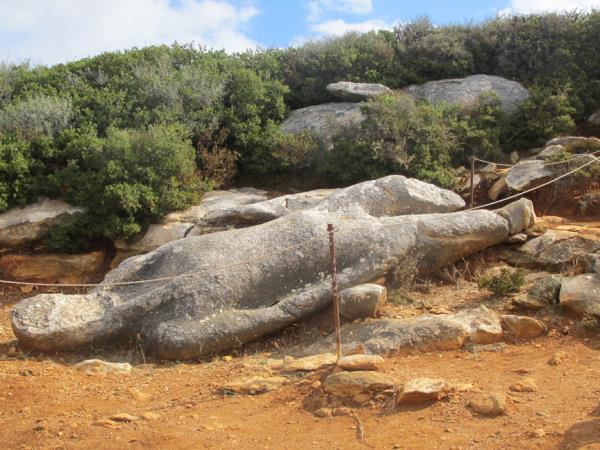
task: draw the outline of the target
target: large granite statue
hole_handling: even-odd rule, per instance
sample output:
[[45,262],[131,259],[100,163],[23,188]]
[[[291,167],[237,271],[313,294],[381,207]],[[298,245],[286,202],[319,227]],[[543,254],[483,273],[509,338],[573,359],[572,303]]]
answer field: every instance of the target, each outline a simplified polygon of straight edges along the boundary
[[[151,283],[97,288],[85,295],[43,294],[22,301],[13,309],[12,324],[16,335],[23,345],[46,351],[70,350],[136,333],[142,336],[151,351],[160,357],[178,359],[193,358],[236,346],[274,332],[308,317],[325,308],[331,301],[327,223],[333,223],[338,229],[336,236],[340,289],[377,279],[408,258],[414,259],[423,271],[433,270],[505,240],[516,227],[510,218],[531,215],[531,206],[524,199],[513,205],[509,215],[483,210],[431,214],[432,204],[427,198],[446,198],[438,208],[443,211],[455,209],[447,204],[460,201],[453,193],[399,176],[394,176],[346,189],[356,198],[354,202],[340,201],[341,191],[336,194],[340,210],[330,199],[327,207],[315,207],[293,212],[261,225],[172,241],[147,254],[127,259],[107,275],[105,283],[161,278],[178,277]],[[409,197],[423,199],[413,204],[412,211],[405,208]],[[425,211],[430,214],[395,215]]]

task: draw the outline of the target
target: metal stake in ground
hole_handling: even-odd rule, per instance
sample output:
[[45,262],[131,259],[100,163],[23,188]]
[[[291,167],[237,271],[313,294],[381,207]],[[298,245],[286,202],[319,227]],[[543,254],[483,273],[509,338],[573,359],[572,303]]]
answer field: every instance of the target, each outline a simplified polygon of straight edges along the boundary
[[327,230],[329,235],[331,266],[332,288],[332,298],[334,315],[334,319],[336,338],[336,348],[337,360],[341,359],[342,355],[341,342],[341,329],[340,324],[339,299],[337,285],[336,253],[335,252],[334,225],[328,224]]
[[474,204],[474,184],[475,164],[475,158],[473,155],[471,158],[471,162],[470,183],[470,208],[473,208]]

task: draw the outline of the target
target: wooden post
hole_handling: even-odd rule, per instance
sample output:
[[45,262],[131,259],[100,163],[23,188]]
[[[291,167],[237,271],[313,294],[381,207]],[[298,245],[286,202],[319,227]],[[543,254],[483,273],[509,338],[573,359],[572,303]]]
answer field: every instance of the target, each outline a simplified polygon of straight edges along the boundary
[[475,165],[475,158],[473,155],[471,158],[471,162],[470,183],[470,208],[473,208],[474,204],[474,185]]
[[342,356],[341,339],[341,334],[338,291],[337,284],[336,255],[335,251],[334,228],[333,224],[328,224],[327,230],[329,235],[331,267],[332,287],[332,296],[334,317],[334,321],[336,337],[336,350],[337,360],[339,361]]

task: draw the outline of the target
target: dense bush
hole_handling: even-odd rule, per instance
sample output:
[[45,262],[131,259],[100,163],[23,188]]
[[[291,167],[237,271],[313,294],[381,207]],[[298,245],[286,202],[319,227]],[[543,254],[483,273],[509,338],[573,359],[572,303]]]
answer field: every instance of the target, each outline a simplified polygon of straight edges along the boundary
[[338,81],[372,82],[383,83],[392,88],[399,87],[404,84],[396,72],[396,63],[393,34],[382,30],[363,34],[349,33],[342,37],[337,37],[308,42],[300,46],[288,48],[282,57],[283,71],[283,80],[290,89],[287,100],[292,109],[334,100],[326,90],[327,84]]
[[[534,147],[557,135],[573,132],[586,117],[600,108],[600,60],[597,49],[600,38],[600,11],[593,12],[500,17],[477,24],[438,26],[423,18],[398,25],[394,31],[377,31],[318,40],[285,49],[258,50],[232,55],[186,45],[158,46],[108,53],[52,67],[0,64],[0,211],[32,201],[39,195],[62,197],[89,210],[76,222],[53,232],[50,241],[54,248],[77,249],[93,238],[130,238],[165,212],[188,205],[203,189],[232,182],[238,174],[255,175],[291,172],[296,176],[311,171],[329,182],[345,183],[398,172],[448,186],[454,183],[453,168],[466,162],[472,154],[500,160],[506,152]],[[324,152],[313,135],[284,136],[278,127],[288,110],[334,100],[325,89],[328,83],[342,80],[382,83],[394,89],[431,80],[480,73],[498,75],[517,80],[530,89],[531,97],[513,117],[504,117],[494,96],[483,96],[476,105],[465,110],[453,106],[420,104],[398,94],[365,103],[363,126],[337,131],[331,152]]]
[[99,236],[113,240],[119,238],[129,238],[140,232],[143,228],[170,211],[188,206],[195,199],[199,186],[195,175],[195,155],[192,146],[186,142],[181,130],[173,126],[153,126],[146,130],[125,130],[109,129],[106,138],[99,138],[90,130],[70,131],[62,135],[59,140],[63,141],[59,157],[63,166],[48,175],[49,189],[59,191],[66,200],[74,204],[87,207],[88,211],[84,217],[51,234],[50,242],[52,247],[68,247],[69,242],[62,242],[61,238],[70,238],[77,234],[89,240]]
[[70,100],[64,98],[45,96],[41,95],[7,104],[4,108],[0,110],[0,134],[9,134],[29,139],[33,139],[43,135],[54,135],[67,127],[72,119],[73,113],[72,106]]
[[445,187],[452,187],[455,182],[453,166],[463,161],[466,155],[475,154],[486,157],[498,149],[498,134],[503,116],[497,99],[489,96],[483,96],[476,106],[466,110],[447,104],[434,105],[423,102],[415,102],[409,95],[400,94],[382,96],[365,103],[362,108],[365,119],[359,127],[354,126],[341,130],[334,136],[333,147],[321,169],[339,181],[348,182],[398,173],[432,182]]

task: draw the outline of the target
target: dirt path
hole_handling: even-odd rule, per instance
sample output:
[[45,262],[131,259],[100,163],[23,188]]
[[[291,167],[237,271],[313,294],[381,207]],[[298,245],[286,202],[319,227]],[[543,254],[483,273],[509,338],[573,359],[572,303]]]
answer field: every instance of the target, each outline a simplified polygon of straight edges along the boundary
[[[218,390],[224,383],[250,375],[271,374],[264,362],[279,348],[274,338],[226,361],[220,357],[197,363],[143,363],[140,348],[94,349],[78,354],[47,355],[22,353],[10,328],[9,310],[24,294],[11,290],[0,293],[0,447],[10,449],[141,448],[190,449],[204,448],[279,449],[345,449],[356,448],[399,449],[459,449],[600,448],[600,337],[585,330],[580,322],[548,312],[542,317],[551,328],[549,334],[533,341],[500,345],[498,351],[460,351],[387,358],[385,371],[400,382],[422,376],[443,379],[452,384],[472,385],[465,391],[452,394],[445,400],[417,407],[389,409],[379,406],[356,409],[364,425],[366,444],[357,441],[354,418],[350,417],[317,418],[303,408],[303,401],[310,392],[312,383],[327,374],[323,372],[290,378],[283,388],[258,396],[225,396]],[[443,312],[483,303],[502,309],[503,303],[494,303],[472,283],[462,282],[457,285],[432,285],[425,293],[415,294],[418,304],[389,306],[384,313],[391,316],[414,316],[424,311]],[[89,376],[75,370],[73,364],[89,357],[132,362],[135,368],[130,375]],[[508,414],[494,418],[484,418],[473,414],[466,406],[476,392],[497,392],[507,396]],[[536,392],[512,393],[510,386],[524,377],[532,378],[538,386]],[[117,413],[136,415],[137,420],[107,426],[102,420]],[[566,353],[566,360],[555,367],[547,362],[558,350]],[[150,411],[155,417],[142,418]]]

